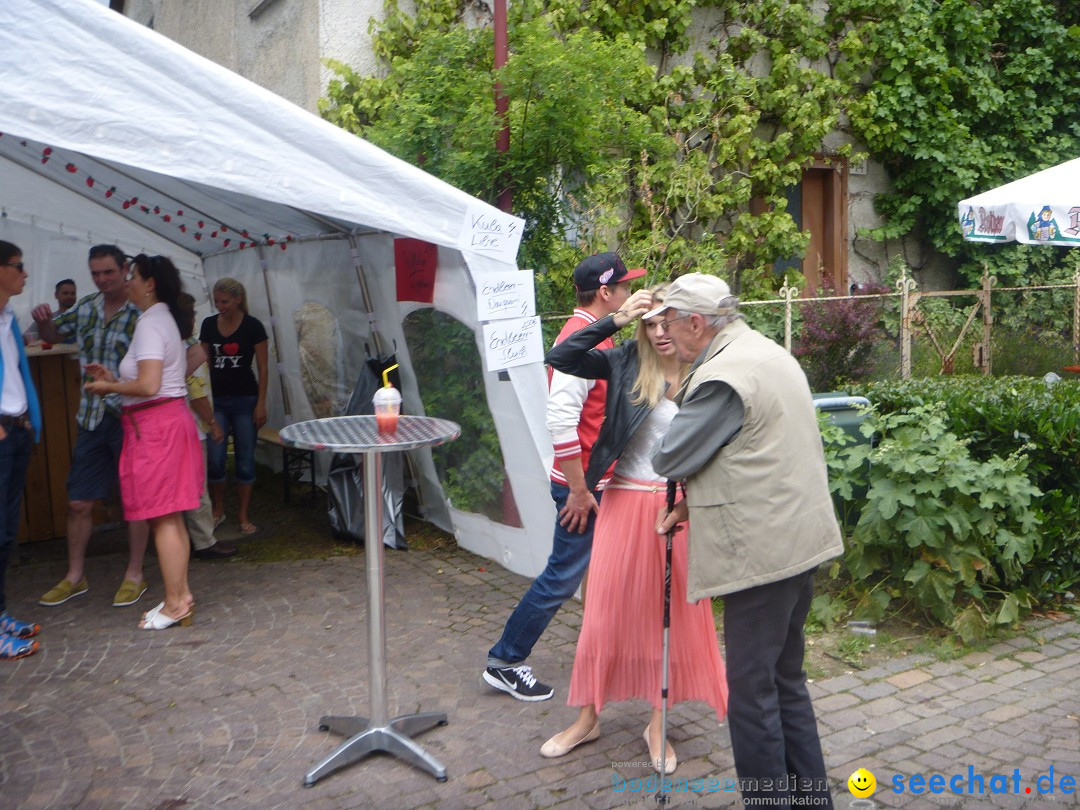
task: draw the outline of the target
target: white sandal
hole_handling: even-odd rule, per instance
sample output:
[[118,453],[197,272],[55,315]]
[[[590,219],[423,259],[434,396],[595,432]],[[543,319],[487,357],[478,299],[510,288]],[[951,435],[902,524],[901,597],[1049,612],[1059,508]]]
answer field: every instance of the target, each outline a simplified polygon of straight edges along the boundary
[[188,611],[185,615],[174,618],[169,616],[163,612],[163,603],[144,616],[139,628],[145,630],[163,630],[176,625],[186,627],[192,624],[194,612],[193,608]]

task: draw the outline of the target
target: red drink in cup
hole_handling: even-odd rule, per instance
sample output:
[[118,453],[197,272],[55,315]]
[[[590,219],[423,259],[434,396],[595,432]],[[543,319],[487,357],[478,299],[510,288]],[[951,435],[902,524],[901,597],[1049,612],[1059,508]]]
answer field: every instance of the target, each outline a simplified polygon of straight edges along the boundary
[[378,412],[375,414],[377,429],[380,434],[391,434],[396,432],[399,414],[391,412]]
[[389,382],[387,376],[391,369],[387,369],[384,373],[384,387],[378,389],[373,398],[373,404],[377,429],[380,434],[391,434],[396,433],[402,396]]

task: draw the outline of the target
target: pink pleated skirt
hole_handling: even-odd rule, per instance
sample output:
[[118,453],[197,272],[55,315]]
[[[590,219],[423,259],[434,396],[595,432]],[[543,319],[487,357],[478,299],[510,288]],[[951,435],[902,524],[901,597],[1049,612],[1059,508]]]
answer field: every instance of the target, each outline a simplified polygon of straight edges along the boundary
[[[655,520],[666,499],[664,490],[656,492],[620,488],[616,483],[605,490],[595,528],[587,585],[584,617],[570,683],[568,704],[574,706],[594,705],[599,712],[606,702],[637,698],[649,701],[656,710],[662,706],[661,687],[665,538],[655,533]],[[690,605],[686,600],[688,530],[676,532],[673,543],[669,661],[669,705],[688,700],[704,701],[713,708],[719,721],[725,717],[727,704],[726,674],[719,648],[711,601],[706,599]]]
[[197,508],[204,485],[205,473],[200,444],[192,415],[184,398],[173,398],[153,403],[148,406],[123,409],[122,418],[124,437],[119,466],[119,477],[126,520],[144,520]]

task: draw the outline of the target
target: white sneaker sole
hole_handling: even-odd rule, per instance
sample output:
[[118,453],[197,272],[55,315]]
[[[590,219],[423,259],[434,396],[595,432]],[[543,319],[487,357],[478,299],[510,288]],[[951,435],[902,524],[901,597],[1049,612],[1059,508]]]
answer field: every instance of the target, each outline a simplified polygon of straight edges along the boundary
[[506,693],[519,700],[529,702],[536,702],[550,699],[554,693],[554,689],[544,695],[529,696],[521,694],[504,682],[485,671],[482,676],[483,680],[490,686]]
[[122,602],[114,601],[112,604],[113,607],[123,607],[133,605],[137,603],[142,597],[145,593],[147,589],[143,589],[135,598],[129,601]]
[[67,597],[58,601],[49,601],[39,600],[38,605],[50,607],[61,605],[72,599],[87,593],[89,589],[87,588],[83,590],[73,593]]

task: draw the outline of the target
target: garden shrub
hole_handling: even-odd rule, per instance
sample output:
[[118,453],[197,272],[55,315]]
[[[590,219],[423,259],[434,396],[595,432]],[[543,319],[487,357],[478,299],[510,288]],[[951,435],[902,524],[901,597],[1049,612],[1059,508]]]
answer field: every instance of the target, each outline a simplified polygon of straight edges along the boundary
[[[791,353],[799,359],[813,391],[832,391],[848,380],[860,378],[869,373],[871,352],[880,332],[879,319],[880,299],[851,297],[834,300],[810,302],[801,307],[802,323],[799,335]],[[837,294],[831,282],[814,292],[815,297],[829,297]]]
[[[1052,386],[1031,378],[952,377],[856,385],[851,392],[868,397],[875,407],[861,427],[866,434],[878,433],[881,440],[876,448],[856,443],[825,426],[831,488],[860,511],[858,522],[851,530],[844,564],[864,598],[860,609],[871,618],[879,618],[894,598],[910,597],[916,607],[952,628],[965,640],[978,637],[995,624],[1011,624],[1038,603],[1052,601],[1080,581],[1080,531],[1074,526],[1080,498],[1080,474],[1076,446],[1080,407],[1080,384],[1067,380]],[[858,498],[857,485],[868,483],[866,498]]]
[[1050,386],[1035,377],[974,377],[936,378],[880,383],[858,388],[883,413],[907,410],[923,403],[941,402],[952,430],[968,439],[972,455],[981,460],[1008,456],[1024,445],[1032,480],[1044,494],[1040,506],[1046,517],[1032,566],[1026,580],[1033,596],[1042,601],[1052,598],[1080,583],[1080,528],[1077,524],[1077,508],[1080,502],[1080,382],[1066,379]]

